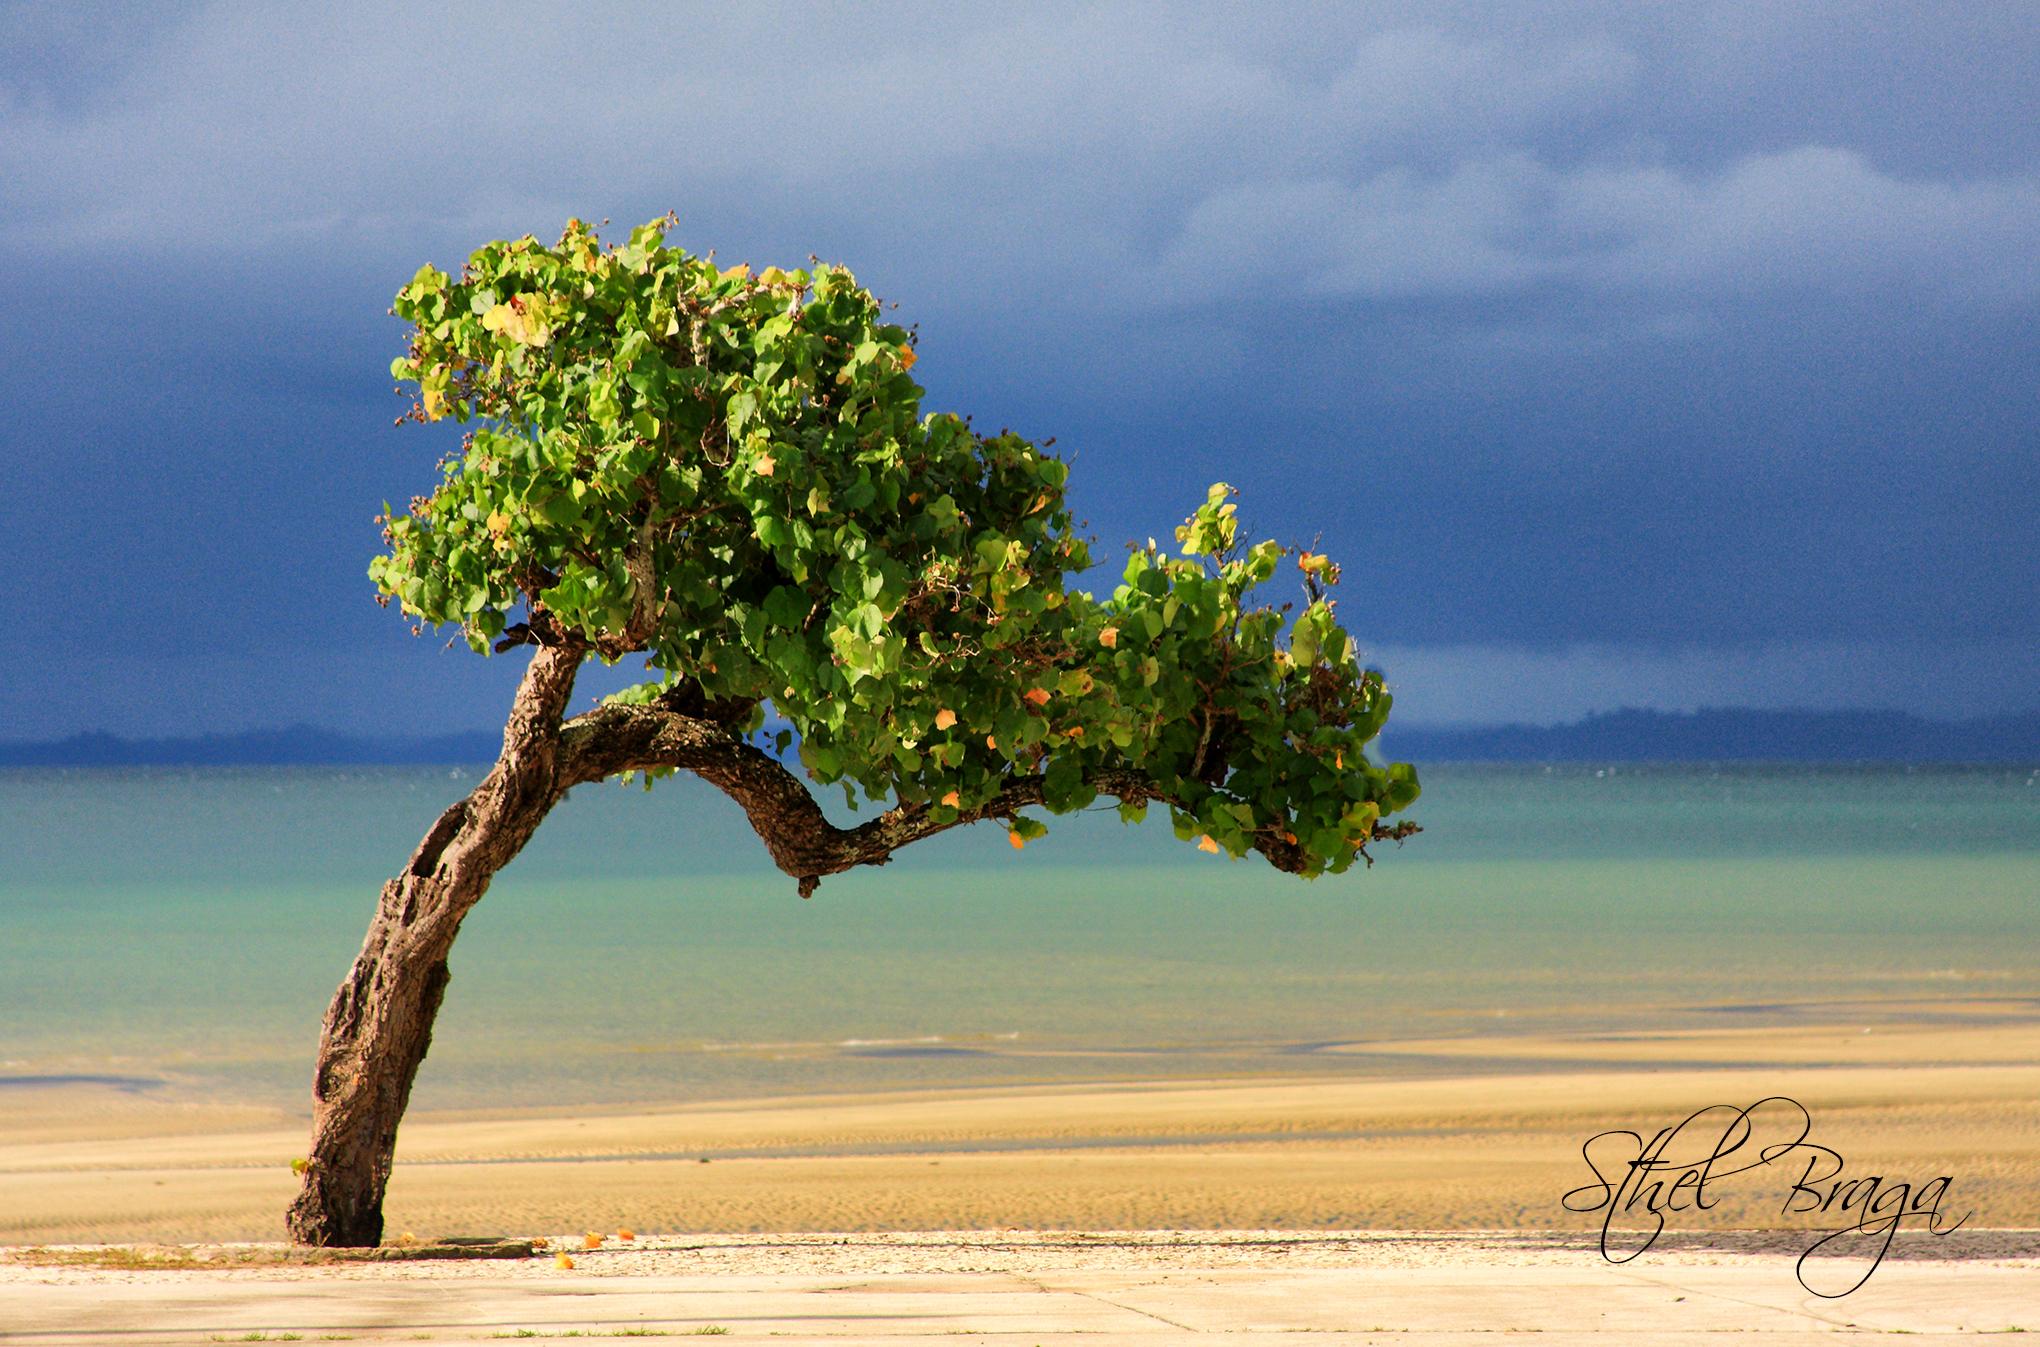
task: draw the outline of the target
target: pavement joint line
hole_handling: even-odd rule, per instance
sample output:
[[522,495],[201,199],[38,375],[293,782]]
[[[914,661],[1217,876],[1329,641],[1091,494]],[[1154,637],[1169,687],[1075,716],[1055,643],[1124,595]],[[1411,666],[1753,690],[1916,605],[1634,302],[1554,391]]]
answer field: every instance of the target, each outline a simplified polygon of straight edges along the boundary
[[1111,1300],[1104,1296],[1075,1287],[1052,1288],[1043,1283],[1024,1278],[1044,1291],[1054,1294],[1071,1294],[1107,1305],[1119,1310],[1153,1320],[1183,1332],[1200,1333],[1204,1331],[1190,1325],[1181,1323],[1152,1312]]
[[1704,1297],[1750,1308],[1802,1317],[1838,1330],[1883,1332],[1887,1330],[1866,1330],[1852,1320],[1817,1312],[1815,1306],[1804,1303],[1796,1305],[1778,1305],[1748,1300],[1718,1291],[1684,1285],[1625,1268],[1618,1269],[1619,1274],[1629,1279],[1679,1293],[1687,1297]]

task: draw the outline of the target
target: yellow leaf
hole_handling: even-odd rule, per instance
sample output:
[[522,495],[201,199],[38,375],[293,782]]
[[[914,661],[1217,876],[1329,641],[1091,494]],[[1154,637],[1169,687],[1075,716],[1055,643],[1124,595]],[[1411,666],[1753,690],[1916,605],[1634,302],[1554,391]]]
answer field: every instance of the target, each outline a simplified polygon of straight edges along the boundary
[[940,803],[945,806],[953,808],[961,808],[960,792],[952,789],[942,797]]
[[946,708],[939,710],[934,720],[935,729],[946,730],[954,726],[957,722],[957,718],[953,710]]
[[428,386],[422,389],[421,400],[424,413],[428,420],[441,419],[445,414],[445,400],[443,394],[435,388]]
[[511,523],[510,517],[499,511],[491,513],[487,518],[486,523],[489,532],[498,535],[506,533]]
[[541,315],[537,305],[523,296],[514,296],[509,301],[492,306],[482,317],[484,329],[496,332],[519,344],[537,347],[548,343],[552,334],[552,328]]
[[1197,846],[1200,851],[1215,854],[1220,850],[1219,844],[1209,835],[1200,835]]
[[1009,841],[1012,847],[1017,851],[1025,847],[1025,839],[1017,830],[1009,831]]
[[754,470],[759,476],[770,477],[774,474],[776,463],[775,459],[769,454],[760,454],[754,463]]
[[748,262],[736,264],[719,272],[719,278],[726,279],[749,276],[751,271]]
[[1098,639],[1101,646],[1108,648],[1115,648],[1118,640],[1118,629],[1114,627],[1106,627],[1100,631]]
[[785,283],[788,279],[787,274],[780,268],[776,266],[768,266],[759,272],[758,279],[761,284],[771,286]]

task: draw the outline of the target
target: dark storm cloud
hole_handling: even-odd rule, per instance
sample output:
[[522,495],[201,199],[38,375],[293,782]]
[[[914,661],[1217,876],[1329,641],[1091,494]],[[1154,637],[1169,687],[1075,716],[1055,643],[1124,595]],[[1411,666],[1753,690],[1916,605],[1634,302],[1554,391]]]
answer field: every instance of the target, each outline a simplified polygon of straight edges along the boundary
[[[50,633],[0,671],[0,719],[195,724],[304,718],[372,717],[375,698],[334,690],[424,668],[445,692],[408,703],[428,725],[486,721],[453,657],[425,659],[364,596],[369,513],[421,486],[435,446],[389,429],[387,295],[423,259],[452,263],[480,238],[680,210],[679,240],[736,259],[843,258],[920,322],[933,397],[1060,442],[1079,459],[1078,502],[1104,541],[1163,533],[1212,477],[1243,485],[1248,516],[1356,558],[1349,614],[1404,686],[1404,706],[1437,717],[1553,716],[1614,702],[1914,703],[1951,712],[2034,702],[2037,312],[2040,308],[2040,8],[2030,5],[1421,6],[844,9],[203,6],[132,23],[84,6],[0,10],[0,257],[7,264],[0,478],[17,544],[43,560]],[[121,669],[156,669],[141,700],[123,696]]]

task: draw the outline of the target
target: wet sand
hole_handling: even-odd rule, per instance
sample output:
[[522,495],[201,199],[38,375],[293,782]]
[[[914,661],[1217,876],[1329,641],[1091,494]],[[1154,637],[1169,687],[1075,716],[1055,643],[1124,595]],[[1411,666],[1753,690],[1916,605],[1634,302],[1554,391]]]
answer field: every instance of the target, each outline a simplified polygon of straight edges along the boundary
[[[1850,1177],[1953,1178],[1946,1208],[1971,1214],[1971,1227],[2033,1227],[2040,1209],[2040,1021],[1983,1002],[1964,1015],[1938,1003],[1932,1016],[1854,1015],[1760,1027],[1646,1034],[1473,1038],[1350,1045],[1355,1052],[1420,1054],[1448,1065],[1426,1078],[1352,1076],[981,1088],[588,1111],[413,1115],[405,1124],[388,1204],[390,1235],[518,1235],[627,1226],[647,1235],[704,1231],[1592,1229],[1600,1217],[1564,1210],[1560,1195],[1593,1179],[1579,1155],[1587,1136],[1621,1127],[1648,1135],[1701,1107],[1790,1094],[1811,1111],[1814,1139],[1845,1156]],[[305,1122],[275,1109],[137,1094],[103,1082],[0,1091],[0,1244],[277,1239]],[[1714,1210],[1681,1216],[1679,1225],[1775,1227],[1792,1175],[1717,1191]]]

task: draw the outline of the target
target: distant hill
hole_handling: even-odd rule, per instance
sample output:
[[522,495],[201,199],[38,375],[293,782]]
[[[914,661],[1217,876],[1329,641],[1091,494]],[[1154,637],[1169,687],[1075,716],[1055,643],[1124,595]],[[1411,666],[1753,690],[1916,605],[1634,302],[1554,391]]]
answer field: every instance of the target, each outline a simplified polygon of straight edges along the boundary
[[1958,721],[1934,721],[1901,711],[1827,711],[1714,708],[1685,713],[1630,709],[1592,715],[1578,722],[1554,726],[1396,727],[1392,720],[1382,739],[1383,751],[1396,758],[1417,761],[1793,761],[1820,762],[2040,762],[2040,713]]
[[0,742],[0,766],[311,765],[446,764],[486,762],[495,759],[501,744],[500,732],[481,732],[400,739],[369,739],[298,725],[282,729],[164,739],[130,739],[94,732],[44,742]]
[[[1413,761],[1575,761],[2040,762],[2040,714],[1946,722],[1894,711],[1812,711],[1723,708],[1685,713],[1625,709],[1558,726],[1410,727],[1391,724],[1381,742],[1385,754]],[[493,761],[501,742],[497,731],[372,740],[300,725],[278,730],[167,739],[127,739],[97,732],[44,742],[0,742],[0,766],[100,766],[462,764]]]

